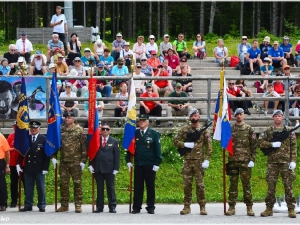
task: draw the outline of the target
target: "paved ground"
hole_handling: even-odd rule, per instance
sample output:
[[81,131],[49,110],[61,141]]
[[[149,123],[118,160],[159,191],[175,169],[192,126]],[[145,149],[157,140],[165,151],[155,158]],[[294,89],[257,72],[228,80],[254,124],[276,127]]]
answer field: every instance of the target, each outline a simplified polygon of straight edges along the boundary
[[243,203],[239,203],[236,208],[236,216],[224,216],[223,211],[223,204],[219,203],[208,203],[206,209],[207,207],[208,216],[201,216],[199,213],[199,207],[196,203],[192,205],[192,213],[187,215],[180,215],[179,212],[182,209],[183,205],[165,204],[157,204],[156,207],[155,214],[150,216],[143,207],[140,214],[129,214],[129,205],[118,205],[116,214],[107,213],[109,209],[105,208],[103,213],[91,213],[91,205],[82,205],[83,213],[74,213],[74,205],[70,205],[70,211],[65,213],[54,213],[54,205],[47,205],[45,213],[40,213],[37,207],[34,207],[34,212],[18,212],[16,208],[9,208],[4,212],[0,212],[0,224],[53,224],[241,224],[245,223],[250,224],[290,224],[299,223],[300,214],[296,219],[287,218],[287,214],[281,213],[274,213],[274,216],[265,218],[260,217],[260,213],[265,209],[265,203],[255,203],[253,209],[256,215],[253,217],[246,216],[246,207]]

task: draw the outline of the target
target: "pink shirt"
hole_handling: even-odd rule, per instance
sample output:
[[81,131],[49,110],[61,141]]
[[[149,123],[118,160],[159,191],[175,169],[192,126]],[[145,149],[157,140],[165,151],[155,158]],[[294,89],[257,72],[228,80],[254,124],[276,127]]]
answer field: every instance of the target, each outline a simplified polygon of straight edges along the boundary
[[180,65],[180,62],[177,56],[176,55],[172,55],[172,57],[170,57],[169,55],[164,58],[167,59],[168,59],[168,67],[169,65],[172,69],[176,69],[176,67]]
[[[140,46],[138,43],[138,42],[134,44],[133,47],[133,52],[136,54],[136,58],[141,58],[146,51],[145,46],[145,45],[143,42]],[[142,54],[138,54],[134,52],[142,52]]]

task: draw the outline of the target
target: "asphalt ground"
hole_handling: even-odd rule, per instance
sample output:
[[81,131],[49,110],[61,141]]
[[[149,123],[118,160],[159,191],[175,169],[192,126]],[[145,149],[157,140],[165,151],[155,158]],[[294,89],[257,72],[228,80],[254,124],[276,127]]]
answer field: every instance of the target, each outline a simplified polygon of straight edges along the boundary
[[82,205],[82,213],[75,213],[75,209],[74,204],[70,204],[70,212],[56,213],[54,210],[54,205],[47,205],[46,212],[39,212],[37,206],[33,207],[33,211],[29,212],[18,212],[18,208],[7,208],[7,211],[0,212],[0,225],[5,224],[99,224],[162,224],[293,224],[300,223],[300,214],[297,214],[298,218],[289,218],[287,213],[274,213],[274,215],[269,217],[261,217],[260,213],[265,210],[265,203],[254,203],[253,210],[256,216],[252,217],[246,215],[246,206],[242,203],[238,203],[236,206],[236,215],[232,216],[225,216],[223,210],[223,203],[207,203],[206,208],[208,215],[200,215],[200,209],[198,204],[192,204],[191,209],[191,214],[185,215],[179,215],[184,205],[168,204],[156,204],[155,214],[148,214],[143,204],[142,208],[143,208],[139,214],[129,214],[129,205],[118,205],[116,209],[118,213],[114,214],[108,212],[108,207],[106,206],[103,213],[92,213],[92,205]]

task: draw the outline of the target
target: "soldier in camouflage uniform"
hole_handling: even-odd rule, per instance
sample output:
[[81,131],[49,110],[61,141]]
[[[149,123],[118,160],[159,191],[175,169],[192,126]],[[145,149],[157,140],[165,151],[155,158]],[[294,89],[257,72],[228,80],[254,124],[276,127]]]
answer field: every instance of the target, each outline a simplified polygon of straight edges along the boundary
[[[65,126],[61,126],[61,135],[62,145],[60,149],[60,166],[59,170],[60,178],[61,205],[61,207],[55,211],[60,212],[69,211],[69,186],[70,176],[73,180],[74,190],[75,213],[82,213],[81,207],[82,201],[82,171],[84,168],[87,158],[87,153],[86,155],[87,147],[86,136],[82,127],[74,123],[74,114],[71,110],[70,112],[64,112],[65,122]],[[57,163],[55,159],[53,159],[54,166]]]
[[268,188],[267,195],[265,199],[266,206],[266,210],[260,214],[262,217],[273,216],[273,207],[276,201],[275,196],[276,186],[278,179],[279,173],[281,176],[285,191],[285,197],[288,209],[288,214],[290,218],[296,218],[296,215],[294,211],[296,201],[293,195],[293,181],[295,180],[295,176],[294,169],[296,168],[297,146],[296,138],[295,133],[291,133],[288,138],[281,142],[268,142],[273,136],[273,132],[281,132],[285,129],[290,131],[290,128],[286,127],[282,124],[283,116],[283,112],[280,110],[275,110],[273,113],[274,124],[268,127],[265,132],[261,133],[258,141],[260,148],[268,148],[272,147],[277,149],[268,154],[267,167],[266,180],[268,184]]
[[[197,201],[200,206],[200,215],[207,215],[205,208],[206,201],[204,184],[203,180],[204,176],[204,169],[209,167],[209,160],[211,156],[212,152],[212,140],[209,131],[207,130],[204,131],[196,142],[185,142],[188,134],[197,130],[200,130],[201,126],[199,122],[200,117],[199,113],[197,109],[192,109],[189,114],[191,125],[187,125],[180,129],[177,135],[174,139],[174,145],[179,148],[183,148],[185,147],[191,149],[191,151],[186,153],[183,157],[184,157],[184,163],[182,171],[184,186],[184,209],[179,213],[183,215],[191,213],[190,206],[192,202],[192,191],[193,177],[197,178],[196,179],[196,189]],[[206,149],[206,155],[204,154]]]
[[243,108],[237,108],[234,114],[236,121],[235,125],[231,126],[232,134],[234,151],[234,155],[228,157],[227,169],[227,173],[230,177],[229,200],[228,198],[229,210],[224,214],[230,216],[235,214],[235,208],[236,202],[238,195],[238,182],[239,174],[242,183],[243,189],[243,194],[244,202],[247,207],[247,216],[253,216],[255,215],[252,209],[253,201],[252,197],[250,180],[252,167],[254,167],[254,163],[256,154],[257,142],[256,134],[253,129],[250,125],[244,123],[245,114]]

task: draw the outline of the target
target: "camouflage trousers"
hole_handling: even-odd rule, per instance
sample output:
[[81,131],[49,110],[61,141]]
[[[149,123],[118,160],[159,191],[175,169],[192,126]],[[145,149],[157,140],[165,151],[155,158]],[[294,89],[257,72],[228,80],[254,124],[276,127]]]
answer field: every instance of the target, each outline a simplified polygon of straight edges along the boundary
[[61,160],[60,165],[59,171],[60,177],[60,185],[61,201],[61,205],[64,206],[68,207],[70,195],[69,192],[69,187],[70,177],[72,177],[74,188],[74,200],[75,206],[81,206],[82,202],[82,180],[81,175],[82,177],[82,171],[80,166],[80,162],[62,162]]
[[238,175],[236,175],[230,176],[230,185],[228,193],[229,194],[228,203],[231,206],[235,206],[236,204],[237,199],[238,195],[238,184],[239,176],[242,183],[243,189],[243,196],[244,202],[248,207],[248,205],[252,207],[253,203],[250,180],[251,178],[251,168],[248,167],[248,162],[230,162],[232,167],[236,167],[239,171]]
[[295,198],[293,195],[293,182],[295,179],[295,172],[289,169],[289,164],[287,163],[268,163],[267,166],[266,180],[268,184],[268,188],[267,195],[265,199],[266,206],[273,208],[274,205],[276,201],[275,195],[276,191],[276,186],[278,179],[279,174],[280,174],[282,178],[282,182],[284,186],[285,192],[285,198],[287,205],[288,208],[295,208],[295,202],[296,204]]
[[205,206],[206,202],[205,193],[205,189],[203,180],[204,176],[204,170],[202,167],[202,161],[200,160],[184,160],[184,165],[182,169],[183,180],[184,186],[184,205],[186,206],[190,206],[192,202],[192,193],[193,179],[195,176],[196,182],[196,191],[197,201],[199,205],[204,206]]

